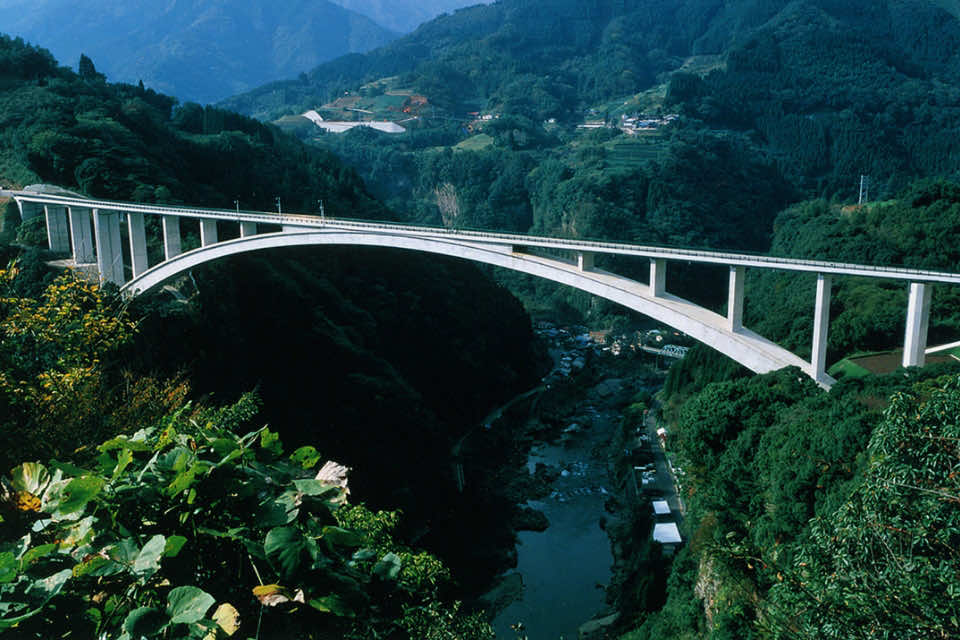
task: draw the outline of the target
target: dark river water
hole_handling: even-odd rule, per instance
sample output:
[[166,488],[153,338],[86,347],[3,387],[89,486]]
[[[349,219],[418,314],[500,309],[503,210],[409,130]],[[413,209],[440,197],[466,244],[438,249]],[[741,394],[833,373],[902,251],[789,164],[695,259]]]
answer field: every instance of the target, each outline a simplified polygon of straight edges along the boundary
[[510,626],[521,622],[530,640],[576,640],[578,627],[595,616],[603,606],[605,595],[603,588],[610,578],[611,553],[609,539],[599,524],[604,515],[604,503],[607,497],[607,477],[603,456],[594,457],[593,450],[599,444],[608,442],[615,416],[612,412],[602,412],[594,418],[592,427],[563,444],[541,444],[533,449],[528,461],[531,471],[539,461],[563,471],[554,484],[552,494],[540,501],[530,501],[529,505],[544,512],[550,523],[545,532],[521,532],[519,536],[517,573],[522,576],[523,588],[521,596],[497,615],[493,622],[499,640],[516,640],[517,634]]

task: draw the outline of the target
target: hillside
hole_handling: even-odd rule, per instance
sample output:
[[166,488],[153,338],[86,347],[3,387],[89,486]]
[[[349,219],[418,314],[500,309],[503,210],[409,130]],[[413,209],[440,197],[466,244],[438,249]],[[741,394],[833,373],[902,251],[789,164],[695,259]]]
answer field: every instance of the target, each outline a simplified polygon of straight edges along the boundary
[[421,24],[443,13],[450,13],[463,7],[487,3],[472,0],[331,0],[336,4],[368,17],[378,24],[398,33],[407,33],[413,31]]
[[363,15],[324,0],[302,0],[277,4],[260,0],[238,3],[221,0],[185,0],[163,3],[136,0],[120,4],[106,0],[86,1],[81,9],[67,0],[43,0],[36,2],[6,1],[0,4],[0,22],[5,32],[49,48],[59,60],[74,67],[81,54],[86,54],[111,81],[136,83],[142,80],[146,86],[184,101],[210,103],[277,79],[293,77],[325,61],[349,53],[366,51],[389,42],[396,35]]

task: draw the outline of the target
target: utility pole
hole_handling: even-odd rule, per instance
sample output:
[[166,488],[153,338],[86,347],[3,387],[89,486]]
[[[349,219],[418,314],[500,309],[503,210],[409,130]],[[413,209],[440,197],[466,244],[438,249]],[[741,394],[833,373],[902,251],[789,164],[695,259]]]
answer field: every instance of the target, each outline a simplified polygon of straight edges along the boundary
[[324,207],[322,199],[318,201],[321,219],[324,219],[325,217]]
[[869,176],[865,175],[861,175],[860,180],[860,185],[859,198],[858,205],[863,205],[868,201],[869,197]]
[[275,199],[277,207],[278,214],[282,214],[281,201],[281,200],[280,196],[275,196]]

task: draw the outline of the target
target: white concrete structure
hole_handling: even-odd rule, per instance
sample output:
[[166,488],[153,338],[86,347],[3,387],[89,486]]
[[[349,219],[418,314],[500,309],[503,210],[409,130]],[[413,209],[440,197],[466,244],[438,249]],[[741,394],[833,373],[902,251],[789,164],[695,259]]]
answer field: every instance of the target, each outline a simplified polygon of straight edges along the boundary
[[654,541],[664,544],[677,544],[683,542],[677,526],[675,522],[668,523],[657,523],[654,525],[653,536]]
[[[22,211],[47,211],[49,247],[63,252],[65,248],[61,210],[68,212],[72,253],[77,262],[93,262],[89,224],[91,211],[96,223],[96,258],[102,281],[117,282],[128,295],[140,294],[198,265],[230,255],[273,248],[313,245],[352,245],[388,247],[453,256],[519,271],[565,284],[618,303],[675,328],[725,354],[758,374],[795,365],[826,389],[834,382],[825,372],[826,339],[828,333],[831,277],[837,274],[908,281],[911,290],[904,358],[905,367],[923,364],[932,283],[960,284],[960,274],[754,255],[448,229],[301,215],[124,203],[26,190],[0,193],[15,198]],[[817,277],[811,362],[807,362],[742,325],[746,267],[807,272]],[[668,261],[722,265],[730,268],[727,315],[720,315],[666,291],[666,270]],[[650,259],[650,278],[646,284],[595,268],[597,254],[627,255]],[[147,269],[144,215],[161,215],[165,260]],[[200,221],[201,248],[181,253],[180,218],[191,218]],[[131,260],[130,279],[125,273],[121,248],[118,212],[127,215]],[[218,242],[217,223],[240,225],[240,238]],[[281,227],[281,232],[257,233],[259,223]],[[549,249],[551,256],[536,254]],[[555,255],[566,252],[568,259]]]

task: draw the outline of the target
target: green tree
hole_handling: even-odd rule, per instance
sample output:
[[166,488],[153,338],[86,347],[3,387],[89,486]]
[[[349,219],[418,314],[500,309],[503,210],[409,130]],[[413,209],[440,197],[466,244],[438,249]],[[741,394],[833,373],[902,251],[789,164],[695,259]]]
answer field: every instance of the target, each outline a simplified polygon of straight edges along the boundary
[[917,385],[911,392],[895,394],[867,449],[871,461],[858,487],[840,508],[813,520],[810,540],[804,543],[791,569],[780,572],[770,593],[769,613],[763,619],[774,638],[943,638],[960,636],[960,590],[956,587],[960,567],[960,383],[960,377],[952,376]]

